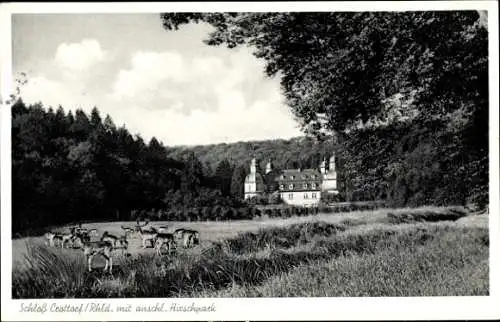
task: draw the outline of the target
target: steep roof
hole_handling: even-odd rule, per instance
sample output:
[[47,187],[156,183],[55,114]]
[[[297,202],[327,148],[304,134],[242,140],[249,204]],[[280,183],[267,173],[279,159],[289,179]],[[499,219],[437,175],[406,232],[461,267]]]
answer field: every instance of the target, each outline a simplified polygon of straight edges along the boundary
[[295,182],[317,180],[321,180],[321,173],[316,169],[284,169],[275,179],[280,182]]

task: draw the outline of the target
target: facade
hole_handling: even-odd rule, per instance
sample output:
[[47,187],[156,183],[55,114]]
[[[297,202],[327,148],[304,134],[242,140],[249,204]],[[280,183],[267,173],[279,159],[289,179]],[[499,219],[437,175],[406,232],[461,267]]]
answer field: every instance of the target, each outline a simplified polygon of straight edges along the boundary
[[288,170],[283,171],[276,179],[278,185],[281,198],[284,202],[291,205],[308,206],[312,206],[318,204],[321,198],[321,186],[322,180],[320,171],[313,169],[302,169]]
[[254,158],[251,163],[249,175],[245,178],[245,200],[262,194],[265,192],[278,192],[282,200],[287,204],[298,206],[312,206],[316,205],[321,201],[321,192],[326,192],[334,194],[338,194],[337,181],[337,175],[335,165],[335,156],[332,156],[329,161],[328,168],[327,168],[325,159],[320,165],[319,169],[287,169],[278,172],[273,169],[271,161],[267,163],[264,176],[258,173],[256,165],[258,161]]

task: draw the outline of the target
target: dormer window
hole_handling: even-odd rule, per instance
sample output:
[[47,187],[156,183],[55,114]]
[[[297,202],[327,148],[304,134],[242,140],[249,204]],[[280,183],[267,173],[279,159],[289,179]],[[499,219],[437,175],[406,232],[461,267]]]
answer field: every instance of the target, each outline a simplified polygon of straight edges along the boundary
[[283,175],[281,175],[281,179],[284,180],[285,178],[285,176]]
[[289,187],[290,190],[293,190],[294,188],[294,184],[290,184]]
[[312,174],[314,175],[311,175],[311,178],[314,179],[316,178],[316,175]]
[[294,180],[295,178],[296,177],[292,175],[291,178],[291,180]]
[[307,183],[304,183],[303,185],[303,189],[307,189],[308,187]]
[[279,187],[280,190],[283,190],[284,189],[284,185],[282,184],[280,184]]
[[316,184],[314,183],[312,183],[311,186],[312,189],[316,189]]

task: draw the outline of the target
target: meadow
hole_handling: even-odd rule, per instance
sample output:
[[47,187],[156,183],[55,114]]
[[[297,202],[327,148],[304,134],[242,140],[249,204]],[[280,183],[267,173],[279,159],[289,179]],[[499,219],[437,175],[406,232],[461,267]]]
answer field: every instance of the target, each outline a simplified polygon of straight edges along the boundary
[[[366,296],[466,296],[489,294],[489,248],[488,215],[471,214],[461,207],[421,207],[423,208],[387,209],[275,219],[217,222],[152,222],[152,226],[168,225],[172,230],[183,226],[200,231],[201,245],[186,250],[180,249],[173,255],[160,257],[151,249],[140,250],[140,239],[130,238],[129,257],[117,251],[114,257],[113,275],[104,274],[99,267],[89,274],[83,253],[77,249],[47,248],[42,237],[30,237],[13,240],[12,298],[197,297],[319,297]],[[98,228],[100,236],[104,231],[121,235],[120,225],[133,223],[112,222],[108,223],[89,223],[84,226]],[[103,261],[96,264],[102,268]]]

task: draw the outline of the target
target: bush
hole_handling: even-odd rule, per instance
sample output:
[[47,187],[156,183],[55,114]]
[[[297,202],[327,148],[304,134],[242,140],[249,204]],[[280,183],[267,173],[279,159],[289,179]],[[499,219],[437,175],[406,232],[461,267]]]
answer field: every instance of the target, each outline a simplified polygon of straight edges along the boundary
[[388,221],[393,224],[409,223],[416,222],[426,222],[449,221],[455,221],[467,215],[466,211],[464,209],[456,208],[447,208],[443,210],[410,210],[398,213],[394,213],[390,212],[387,215]]
[[268,204],[273,205],[281,204],[282,202],[281,196],[279,192],[275,192],[275,193],[270,194],[268,200]]
[[253,215],[253,219],[260,219],[262,215],[262,211],[260,209],[256,208],[254,208],[253,211],[254,212]]

